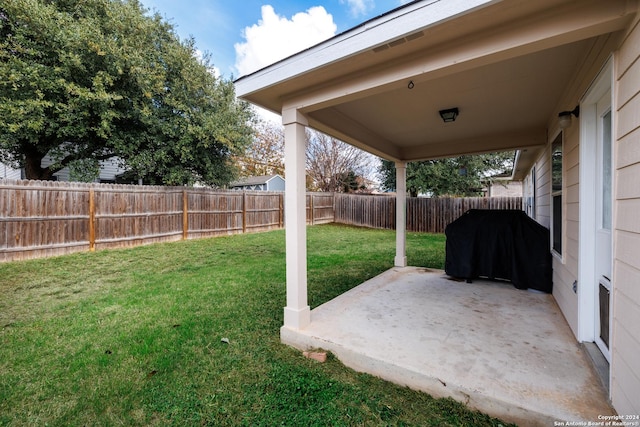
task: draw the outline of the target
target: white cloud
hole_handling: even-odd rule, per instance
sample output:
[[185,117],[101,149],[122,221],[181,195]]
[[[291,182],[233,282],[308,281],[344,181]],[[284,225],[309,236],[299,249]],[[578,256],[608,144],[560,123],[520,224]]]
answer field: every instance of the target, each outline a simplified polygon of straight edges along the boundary
[[357,17],[362,15],[366,15],[369,9],[374,7],[374,0],[340,0],[340,3],[345,4],[345,3],[349,6],[351,15]]
[[240,76],[249,74],[314,45],[335,35],[337,28],[332,16],[321,6],[313,7],[305,12],[297,13],[290,19],[276,14],[272,6],[266,4],[262,9],[262,18],[258,23],[244,29],[243,34],[245,42],[235,44],[236,58],[235,66]]

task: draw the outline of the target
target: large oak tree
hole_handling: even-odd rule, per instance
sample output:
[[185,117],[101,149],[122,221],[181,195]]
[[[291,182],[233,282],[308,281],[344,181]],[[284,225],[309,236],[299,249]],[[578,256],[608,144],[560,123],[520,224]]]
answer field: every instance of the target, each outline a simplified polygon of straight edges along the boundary
[[[232,155],[243,151],[251,141],[251,111],[246,104],[236,101],[233,84],[214,75],[208,56],[199,56],[192,39],[181,41],[170,24],[162,20],[158,14],[149,15],[137,0],[9,0],[0,4],[0,161],[24,168],[29,179],[49,179],[57,171],[67,166],[95,166],[99,160],[117,156],[138,178],[151,176],[166,184],[184,184],[196,181],[212,185],[224,185],[234,177]],[[53,165],[42,168],[42,160],[47,154],[55,160]]]

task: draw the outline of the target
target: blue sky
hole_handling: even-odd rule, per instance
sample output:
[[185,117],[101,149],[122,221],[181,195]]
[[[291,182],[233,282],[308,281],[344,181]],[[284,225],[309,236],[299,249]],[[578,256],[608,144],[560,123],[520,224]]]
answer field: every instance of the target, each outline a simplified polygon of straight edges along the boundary
[[213,64],[225,78],[238,77],[263,67],[379,15],[409,2],[408,0],[140,0],[145,7],[157,12],[174,25],[180,38],[195,37],[197,49],[211,53]]

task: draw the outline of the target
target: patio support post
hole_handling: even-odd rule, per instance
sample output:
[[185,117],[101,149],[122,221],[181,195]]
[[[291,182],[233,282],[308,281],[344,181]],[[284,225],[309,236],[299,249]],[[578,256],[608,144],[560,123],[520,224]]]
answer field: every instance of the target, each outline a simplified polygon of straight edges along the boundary
[[406,246],[406,162],[395,162],[396,174],[396,254],[394,264],[397,267],[407,267]]
[[306,230],[306,186],[305,171],[306,149],[306,127],[308,123],[303,114],[294,109],[283,110],[283,124],[285,128],[285,170],[286,174],[285,193],[285,223],[286,245],[286,306],[284,310],[284,327],[292,329],[304,329],[310,322],[310,308],[307,302],[307,263]]

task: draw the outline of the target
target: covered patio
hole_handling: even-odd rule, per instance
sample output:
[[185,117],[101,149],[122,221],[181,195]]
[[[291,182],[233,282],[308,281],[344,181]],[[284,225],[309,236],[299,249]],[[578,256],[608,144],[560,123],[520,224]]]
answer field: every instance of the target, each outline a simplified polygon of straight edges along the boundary
[[556,422],[576,421],[599,422],[598,415],[611,415],[615,413],[608,404],[605,390],[581,345],[576,342],[552,295],[531,291],[518,290],[508,283],[479,280],[470,284],[447,277],[443,271],[412,267],[395,267],[311,311],[311,322],[308,327],[298,330],[282,328],[282,342],[303,350],[320,348],[331,351],[347,366],[439,397],[451,397],[475,409],[520,425],[552,425]]
[[[612,413],[607,396],[553,296],[515,290],[510,285],[482,282],[471,285],[447,280],[441,273],[406,267],[406,169],[409,162],[467,154],[512,150],[518,151],[512,179],[523,179],[561,128],[559,114],[569,121],[579,113],[573,93],[581,91],[581,82],[598,73],[636,12],[637,3],[624,0],[417,0],[236,81],[237,95],[243,99],[282,115],[285,132],[286,193],[285,197],[287,290],[281,341],[300,348],[318,347],[333,351],[346,365],[440,396],[450,396],[484,412],[527,425],[553,425],[553,421],[599,421],[598,416]],[[311,312],[307,298],[307,273],[305,187],[305,127],[312,127],[395,163],[397,203],[395,268]],[[551,194],[536,220],[549,224]],[[455,120],[442,120],[440,112],[455,109]],[[568,254],[562,262],[577,262],[578,253]],[[566,193],[575,204],[575,187]],[[538,177],[541,183],[550,183],[549,175]],[[577,165],[578,149],[569,156]],[[580,131],[575,125],[567,134]]]

